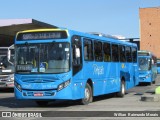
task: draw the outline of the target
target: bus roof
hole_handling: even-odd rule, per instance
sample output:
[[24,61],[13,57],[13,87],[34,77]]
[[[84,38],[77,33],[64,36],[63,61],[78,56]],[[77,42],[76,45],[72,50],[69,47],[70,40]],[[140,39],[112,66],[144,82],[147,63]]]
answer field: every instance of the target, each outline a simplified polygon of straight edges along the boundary
[[55,30],[62,31],[66,31],[68,35],[68,36],[77,35],[87,38],[98,40],[102,40],[103,41],[115,43],[129,45],[129,46],[133,46],[137,47],[137,44],[124,41],[119,40],[115,38],[104,36],[99,36],[92,34],[81,32],[80,32],[74,30],[70,30],[66,28],[49,28],[47,29],[38,29],[30,30],[20,31],[16,34],[18,35],[20,33],[30,32],[45,31],[57,31]]
[[152,53],[150,51],[144,50],[140,50],[137,52],[142,53]]
[[150,51],[144,50],[139,50],[138,53],[139,56],[151,56],[155,57],[157,56]]

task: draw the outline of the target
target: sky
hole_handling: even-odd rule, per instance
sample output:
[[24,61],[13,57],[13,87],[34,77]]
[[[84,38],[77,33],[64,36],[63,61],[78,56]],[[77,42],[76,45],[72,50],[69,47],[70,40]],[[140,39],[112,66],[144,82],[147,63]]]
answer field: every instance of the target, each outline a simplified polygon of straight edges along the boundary
[[160,0],[0,0],[0,19],[18,19],[31,18],[47,23],[60,27],[62,27],[78,31],[85,32],[100,32],[106,34],[115,35],[119,35],[123,36],[127,38],[136,38],[140,37],[139,10],[139,8],[154,7],[159,7],[160,5]]

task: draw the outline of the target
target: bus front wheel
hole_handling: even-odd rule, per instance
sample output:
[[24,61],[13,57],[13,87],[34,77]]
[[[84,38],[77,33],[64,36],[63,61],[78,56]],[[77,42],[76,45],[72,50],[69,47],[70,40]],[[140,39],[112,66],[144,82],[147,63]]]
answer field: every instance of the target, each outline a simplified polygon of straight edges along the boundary
[[122,79],[121,84],[120,90],[117,94],[117,97],[124,97],[125,93],[125,81],[123,80]]
[[84,94],[84,98],[80,100],[82,101],[80,101],[82,105],[86,105],[93,101],[93,97],[92,90],[91,86],[87,83],[85,87]]

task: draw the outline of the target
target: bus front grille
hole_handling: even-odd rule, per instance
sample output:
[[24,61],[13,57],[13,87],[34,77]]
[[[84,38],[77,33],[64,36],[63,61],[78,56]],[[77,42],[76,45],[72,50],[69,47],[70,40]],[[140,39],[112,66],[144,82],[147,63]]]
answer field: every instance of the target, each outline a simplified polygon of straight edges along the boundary
[[42,83],[55,82],[55,80],[49,80],[51,79],[46,80],[45,78],[45,80],[39,79],[29,79],[27,80],[22,80],[23,82],[32,83]]

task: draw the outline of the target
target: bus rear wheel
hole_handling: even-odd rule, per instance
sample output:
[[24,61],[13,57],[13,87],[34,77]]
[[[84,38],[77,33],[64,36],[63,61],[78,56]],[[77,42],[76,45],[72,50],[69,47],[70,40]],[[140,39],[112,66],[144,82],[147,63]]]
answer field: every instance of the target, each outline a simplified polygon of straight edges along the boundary
[[80,103],[83,105],[86,105],[93,101],[93,95],[91,86],[87,83],[85,87],[84,93],[84,97],[85,98],[81,99]]
[[41,107],[44,107],[48,105],[48,101],[36,101],[37,105]]
[[120,90],[117,94],[117,97],[124,97],[125,93],[125,81],[123,79],[121,82],[121,86]]
[[152,84],[155,84],[156,82],[156,80],[152,81]]

